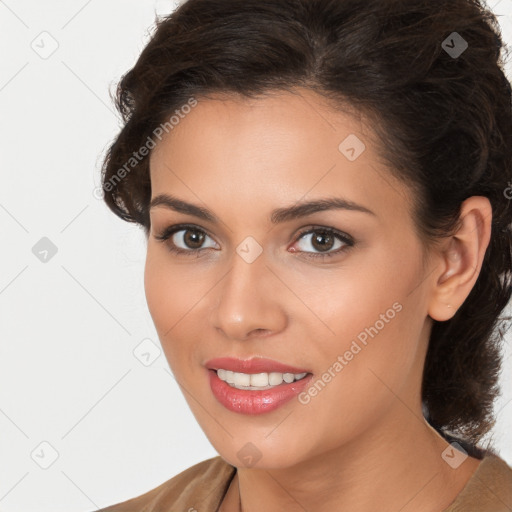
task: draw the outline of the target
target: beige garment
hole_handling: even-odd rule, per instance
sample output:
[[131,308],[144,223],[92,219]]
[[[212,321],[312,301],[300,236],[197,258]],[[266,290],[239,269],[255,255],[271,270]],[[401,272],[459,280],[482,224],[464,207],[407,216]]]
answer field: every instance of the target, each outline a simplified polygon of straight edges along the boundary
[[[199,463],[191,467],[152,490],[140,496],[103,509],[98,512],[217,512],[230,483],[237,469],[218,456]],[[476,471],[456,499],[444,512],[512,512],[512,470],[501,458],[489,452],[483,459]]]

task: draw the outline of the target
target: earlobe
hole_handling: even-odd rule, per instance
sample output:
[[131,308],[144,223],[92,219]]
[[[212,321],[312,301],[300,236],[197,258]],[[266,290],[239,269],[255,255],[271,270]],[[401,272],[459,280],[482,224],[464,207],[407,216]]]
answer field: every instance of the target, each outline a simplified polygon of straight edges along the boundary
[[432,286],[432,292],[429,305],[428,313],[431,318],[438,321],[445,321],[451,319],[470,293],[476,282],[480,272],[485,253],[490,241],[492,216],[492,208],[488,198],[480,196],[472,196],[464,201],[461,208],[459,228],[450,238],[438,255],[436,272],[433,273]]

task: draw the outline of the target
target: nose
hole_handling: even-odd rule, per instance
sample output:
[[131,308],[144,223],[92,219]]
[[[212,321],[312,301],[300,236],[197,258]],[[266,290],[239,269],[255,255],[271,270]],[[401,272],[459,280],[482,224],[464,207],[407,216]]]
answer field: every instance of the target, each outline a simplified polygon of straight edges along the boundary
[[232,257],[232,266],[216,288],[215,307],[212,312],[211,321],[213,325],[225,338],[242,341],[260,337],[265,337],[285,329],[287,324],[287,317],[285,303],[287,297],[285,287],[268,266],[263,252],[255,261],[249,263],[236,253]]

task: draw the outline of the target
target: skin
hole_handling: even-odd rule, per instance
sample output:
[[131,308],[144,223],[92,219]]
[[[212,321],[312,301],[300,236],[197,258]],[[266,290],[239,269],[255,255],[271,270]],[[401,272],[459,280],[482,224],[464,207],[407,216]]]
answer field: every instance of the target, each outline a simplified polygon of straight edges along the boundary
[[[236,97],[204,99],[159,143],[150,156],[152,199],[163,192],[208,209],[220,220],[216,224],[161,206],[152,207],[145,273],[146,299],[167,360],[196,419],[218,453],[238,470],[220,509],[224,512],[245,511],[330,511],[335,510],[409,512],[444,510],[453,501],[478,467],[479,461],[470,457],[454,470],[440,456],[449,445],[424,421],[421,406],[421,378],[432,320],[449,320],[465,300],[476,281],[489,240],[492,209],[486,197],[471,197],[463,203],[460,231],[426,254],[413,224],[411,191],[395,179],[377,156],[375,138],[362,117],[333,111],[320,96],[304,88],[251,100]],[[252,417],[227,410],[213,397],[204,363],[213,357],[230,356],[246,359],[258,355],[310,370],[316,380],[343,354],[362,330],[374,324],[396,302],[403,307],[323,389],[305,405],[294,399],[272,412]],[[273,226],[269,218],[273,209],[324,197],[342,197],[370,209],[375,215],[350,210],[328,210]],[[307,255],[322,253],[312,235],[298,235],[312,226],[337,229],[355,239],[355,246],[330,258],[307,259]],[[185,245],[182,231],[164,243],[154,238],[168,226],[187,222],[206,232],[203,245]],[[356,134],[367,148],[355,161],[349,161],[337,148],[349,134]],[[238,245],[250,235],[264,250],[250,265],[235,252]],[[262,455],[250,468],[236,454],[250,441]],[[177,255],[168,250],[173,240],[182,250],[207,247],[201,254]],[[335,252],[343,243],[336,240],[325,252]]]

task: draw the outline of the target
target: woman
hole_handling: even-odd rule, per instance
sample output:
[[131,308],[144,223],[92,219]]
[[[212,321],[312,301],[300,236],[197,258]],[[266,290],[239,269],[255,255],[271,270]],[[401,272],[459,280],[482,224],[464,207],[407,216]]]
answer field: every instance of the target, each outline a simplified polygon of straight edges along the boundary
[[135,511],[402,511],[512,511],[512,469],[481,439],[492,427],[504,325],[501,314],[512,293],[511,204],[505,191],[512,180],[512,133],[511,86],[503,74],[502,43],[494,16],[476,0],[189,0],[160,23],[134,68],[121,79],[116,103],[126,123],[104,159],[103,182],[106,203],[120,218],[141,225],[147,237],[145,288],[149,309],[169,364],[197,420],[219,455],[192,467],[145,494],[103,510],[110,512]]

